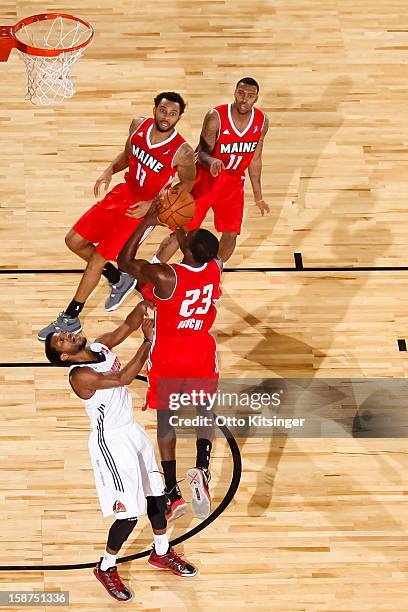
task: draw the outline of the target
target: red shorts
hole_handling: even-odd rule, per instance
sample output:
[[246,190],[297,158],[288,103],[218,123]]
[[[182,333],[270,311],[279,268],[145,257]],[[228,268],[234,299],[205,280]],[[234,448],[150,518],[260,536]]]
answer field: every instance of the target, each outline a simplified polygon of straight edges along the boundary
[[194,390],[198,392],[202,390],[209,393],[215,393],[219,378],[215,338],[210,334],[206,334],[201,337],[186,336],[179,338],[166,338],[159,342],[156,341],[148,360],[148,388],[143,411],[147,408],[169,410],[169,393],[190,393]]
[[[115,187],[100,201],[89,209],[75,224],[73,228],[80,236],[92,243],[96,244],[96,251],[100,253],[106,260],[116,261],[118,255],[125,243],[141,222],[143,219],[134,219],[126,216],[126,212],[130,205],[134,204],[139,201],[137,197],[131,193],[126,183],[121,183]],[[143,239],[150,233],[151,229],[146,234]]]
[[197,174],[192,194],[195,198],[196,206],[194,218],[186,226],[189,231],[200,227],[207,214],[209,209],[213,208],[215,228],[218,232],[234,232],[239,234],[241,230],[244,205],[244,186],[245,176],[224,171],[217,177],[213,177],[208,170],[198,165],[197,168]]

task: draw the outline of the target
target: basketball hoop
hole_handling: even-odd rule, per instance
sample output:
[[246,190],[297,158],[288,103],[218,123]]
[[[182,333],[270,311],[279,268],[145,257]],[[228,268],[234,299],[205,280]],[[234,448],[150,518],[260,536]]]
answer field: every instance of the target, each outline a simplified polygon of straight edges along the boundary
[[94,34],[92,26],[88,22],[68,14],[60,14],[49,13],[30,16],[21,20],[14,26],[0,26],[0,62],[7,61],[12,49],[16,48],[25,62],[28,80],[27,91],[27,97],[32,103],[46,105],[63,102],[64,99],[72,97],[75,92],[71,79],[71,69],[73,64],[82,54],[92,39]]

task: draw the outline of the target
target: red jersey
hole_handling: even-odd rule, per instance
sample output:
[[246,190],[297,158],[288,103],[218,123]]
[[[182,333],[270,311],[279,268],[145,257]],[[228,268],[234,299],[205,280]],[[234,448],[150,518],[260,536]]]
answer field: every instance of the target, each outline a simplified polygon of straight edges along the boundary
[[172,134],[165,141],[155,144],[151,144],[150,137],[154,122],[153,117],[144,120],[131,136],[130,141],[131,150],[129,164],[129,169],[125,176],[126,183],[133,194],[140,200],[150,200],[159,194],[161,190],[170,185],[175,175],[174,159],[181,146],[187,141],[174,129]]
[[215,300],[220,297],[220,283],[221,271],[216,261],[213,260],[196,269],[185,264],[171,264],[176,277],[176,284],[171,296],[165,300],[155,296],[155,331],[150,354],[148,360],[148,388],[143,409],[147,407],[155,409],[169,409],[170,394],[183,392],[191,394],[193,390],[214,393],[217,387],[218,371],[215,340],[209,332],[214,322],[216,314]]
[[215,259],[198,268],[194,268],[182,263],[171,265],[176,277],[176,285],[171,296],[165,300],[155,296],[156,311],[155,316],[155,332],[153,347],[164,337],[189,337],[193,343],[193,338],[208,333],[214,322],[216,315],[215,301],[220,298],[220,283],[221,273],[220,268]]
[[224,104],[214,108],[219,117],[220,124],[220,128],[215,146],[211,156],[221,160],[229,173],[243,175],[251,161],[261,136],[265,121],[265,114],[261,111],[253,106],[250,117],[246,128],[240,133],[232,120],[231,110],[232,104]]

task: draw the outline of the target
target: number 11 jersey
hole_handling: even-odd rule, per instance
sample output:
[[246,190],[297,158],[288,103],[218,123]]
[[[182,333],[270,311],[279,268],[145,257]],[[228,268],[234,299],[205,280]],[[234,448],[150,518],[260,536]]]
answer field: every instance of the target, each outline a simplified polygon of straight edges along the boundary
[[249,165],[254,155],[256,148],[261,137],[265,119],[265,115],[260,109],[253,107],[247,124],[241,133],[235,125],[232,118],[232,104],[222,104],[213,109],[218,114],[220,126],[215,146],[211,156],[221,160],[227,173],[234,174],[242,176]]
[[125,176],[126,183],[138,200],[150,200],[159,194],[161,190],[170,185],[176,173],[174,162],[175,157],[181,146],[187,141],[174,128],[171,135],[165,140],[156,144],[151,143],[150,137],[154,122],[154,118],[148,118],[143,121],[130,138],[130,149],[129,169]]

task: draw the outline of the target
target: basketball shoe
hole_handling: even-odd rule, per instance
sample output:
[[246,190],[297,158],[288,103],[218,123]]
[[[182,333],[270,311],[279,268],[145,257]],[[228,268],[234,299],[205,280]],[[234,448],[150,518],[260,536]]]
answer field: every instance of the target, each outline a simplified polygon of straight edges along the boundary
[[110,294],[105,303],[105,309],[108,311],[113,311],[117,309],[125,299],[129,295],[136,285],[136,279],[129,274],[121,271],[120,274],[120,281],[116,284],[109,283],[111,288]]
[[191,488],[192,496],[192,510],[194,515],[198,518],[205,519],[209,516],[211,509],[211,499],[208,486],[211,477],[209,471],[199,468],[193,468],[187,471],[187,478]]
[[52,333],[56,333],[62,331],[76,334],[80,332],[82,329],[81,323],[79,317],[68,317],[65,312],[61,312],[55,321],[54,321],[47,326],[42,329],[38,332],[37,337],[40,341],[45,341],[48,334]]
[[101,559],[94,568],[93,572],[96,578],[99,580],[111,597],[117,601],[126,603],[131,601],[134,596],[132,591],[124,585],[118,573],[116,566],[110,568],[103,572],[100,568]]
[[186,502],[183,498],[179,486],[176,484],[168,493],[165,489],[165,493],[164,491],[166,502],[166,520],[171,521],[183,515],[187,506]]
[[159,569],[165,569],[169,570],[176,575],[183,577],[194,577],[197,573],[196,568],[191,564],[183,559],[170,547],[168,551],[165,555],[157,555],[153,545],[153,548],[148,560],[149,564]]

